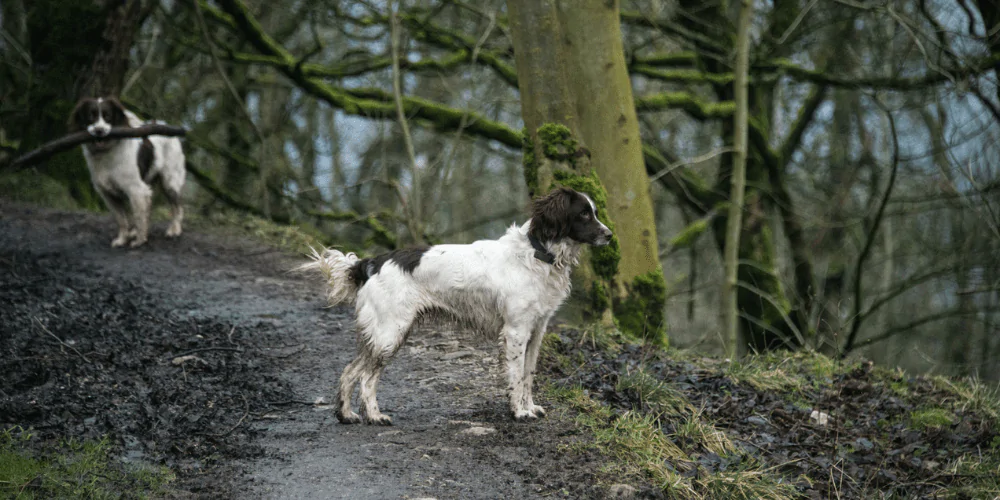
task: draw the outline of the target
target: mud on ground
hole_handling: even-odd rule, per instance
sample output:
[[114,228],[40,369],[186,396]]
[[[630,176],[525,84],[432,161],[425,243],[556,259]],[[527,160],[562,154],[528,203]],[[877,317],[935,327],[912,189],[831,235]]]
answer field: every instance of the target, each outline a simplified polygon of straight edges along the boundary
[[0,201],[0,429],[17,425],[34,430],[38,442],[70,438],[91,439],[107,436],[122,461],[168,465],[178,476],[168,496],[226,498],[482,498],[601,497],[604,491],[594,479],[601,462],[592,452],[580,451],[571,417],[556,411],[541,423],[515,424],[508,419],[495,366],[496,346],[471,344],[448,330],[414,335],[384,376],[380,392],[383,411],[395,417],[395,427],[340,426],[323,398],[330,399],[338,373],[354,352],[353,322],[345,310],[324,308],[319,283],[286,274],[296,260],[269,247],[230,235],[189,231],[178,240],[166,240],[158,223],[148,245],[136,250],[110,249],[113,223],[107,215],[47,210]]

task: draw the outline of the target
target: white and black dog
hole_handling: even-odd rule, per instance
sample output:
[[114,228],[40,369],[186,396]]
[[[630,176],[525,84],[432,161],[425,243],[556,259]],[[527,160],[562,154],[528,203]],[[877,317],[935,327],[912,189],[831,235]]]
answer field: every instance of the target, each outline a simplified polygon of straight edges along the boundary
[[613,233],[598,220],[593,201],[585,195],[563,187],[533,202],[531,219],[520,227],[513,225],[499,240],[483,240],[464,245],[448,244],[398,250],[372,258],[359,259],[355,254],[326,249],[321,253],[314,251],[313,261],[297,269],[321,271],[326,278],[330,305],[354,302],[358,328],[358,355],[344,370],[340,380],[336,416],[342,424],[359,423],[363,419],[352,410],[351,400],[355,384],[360,381],[360,397],[365,423],[391,425],[391,418],[380,412],[375,391],[384,368],[405,341],[418,320],[439,317],[450,319],[492,338],[500,337],[507,372],[510,410],[516,420],[536,419],[546,412],[532,398],[533,375],[547,323],[570,292],[570,273],[584,244],[608,245]]
[[[83,150],[93,185],[116,220],[119,230],[117,236],[111,243],[112,248],[129,244],[134,248],[147,242],[152,196],[151,185],[158,181],[170,205],[172,219],[165,236],[174,237],[181,235],[183,214],[181,195],[185,179],[185,158],[180,141],[177,137],[152,136],[144,138],[106,139],[84,144]],[[84,98],[79,101],[69,119],[70,132],[85,130],[95,137],[106,137],[112,127],[139,127],[144,123],[115,98]]]

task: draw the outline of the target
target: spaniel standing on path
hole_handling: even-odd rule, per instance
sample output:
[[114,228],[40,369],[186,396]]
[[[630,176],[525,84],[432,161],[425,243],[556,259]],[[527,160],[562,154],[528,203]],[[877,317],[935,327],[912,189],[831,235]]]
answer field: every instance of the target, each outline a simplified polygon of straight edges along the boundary
[[[158,181],[170,205],[172,218],[165,235],[169,237],[179,236],[182,231],[183,208],[181,204],[181,194],[185,178],[185,159],[180,141],[177,137],[152,136],[144,138],[106,139],[84,144],[83,150],[93,185],[116,220],[119,230],[117,236],[111,243],[112,248],[128,244],[134,248],[147,242],[149,217],[152,199],[152,185]],[[113,98],[85,98],[78,103],[70,117],[69,124],[71,131],[85,130],[95,137],[106,137],[112,127],[137,127],[144,124],[136,115],[125,109],[119,101]]]
[[532,401],[533,374],[547,323],[570,292],[570,273],[584,244],[608,245],[612,232],[597,219],[594,202],[585,195],[563,187],[532,203],[532,218],[520,227],[514,225],[499,240],[482,240],[466,245],[448,244],[399,250],[372,258],[359,259],[355,254],[328,249],[313,254],[314,261],[297,269],[320,271],[327,278],[329,303],[354,302],[359,330],[357,356],[344,370],[339,383],[337,418],[346,425],[363,421],[352,409],[351,400],[355,384],[360,382],[361,410],[365,423],[391,425],[391,418],[379,411],[376,394],[379,377],[419,320],[438,317],[453,320],[490,338],[501,338],[508,380],[510,412],[516,420],[536,419],[546,412]]

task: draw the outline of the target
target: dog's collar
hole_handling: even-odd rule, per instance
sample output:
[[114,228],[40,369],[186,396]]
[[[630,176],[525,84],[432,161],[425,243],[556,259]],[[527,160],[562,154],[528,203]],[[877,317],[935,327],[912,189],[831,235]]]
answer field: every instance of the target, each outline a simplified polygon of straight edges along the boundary
[[555,255],[548,251],[537,238],[529,234],[528,239],[531,245],[535,249],[534,257],[541,261],[549,264],[553,264],[555,260]]

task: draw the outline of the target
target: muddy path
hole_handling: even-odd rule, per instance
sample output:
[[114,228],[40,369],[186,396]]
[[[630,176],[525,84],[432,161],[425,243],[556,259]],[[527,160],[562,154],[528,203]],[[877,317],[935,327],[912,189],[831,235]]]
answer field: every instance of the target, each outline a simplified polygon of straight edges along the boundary
[[339,425],[329,404],[339,372],[354,352],[353,319],[346,309],[325,309],[318,282],[286,273],[299,259],[258,243],[216,231],[190,230],[178,241],[163,238],[164,223],[155,224],[149,244],[135,251],[109,248],[114,225],[107,215],[56,211],[0,202],[0,426],[31,426],[44,438],[109,436],[124,459],[169,465],[178,475],[172,496],[248,498],[521,498],[601,496],[592,479],[598,464],[565,449],[575,439],[571,418],[556,411],[541,423],[517,424],[507,418],[495,357],[496,346],[478,344],[448,330],[413,335],[384,375],[379,398],[384,411],[396,420],[393,427]]

